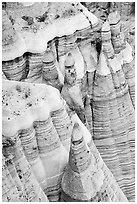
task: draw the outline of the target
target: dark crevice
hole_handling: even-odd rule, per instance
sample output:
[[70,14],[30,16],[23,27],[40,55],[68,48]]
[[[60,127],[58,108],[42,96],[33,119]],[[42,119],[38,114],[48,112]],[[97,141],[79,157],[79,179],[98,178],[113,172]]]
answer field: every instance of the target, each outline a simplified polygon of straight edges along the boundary
[[55,43],[56,50],[57,60],[59,63],[59,55],[58,50],[59,40],[60,39],[56,38]]

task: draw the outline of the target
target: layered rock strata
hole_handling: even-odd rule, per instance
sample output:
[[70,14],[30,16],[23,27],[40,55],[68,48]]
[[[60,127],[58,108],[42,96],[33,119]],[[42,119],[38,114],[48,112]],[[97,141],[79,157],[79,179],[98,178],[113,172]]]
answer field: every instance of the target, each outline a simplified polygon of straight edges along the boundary
[[[28,14],[27,8],[23,8],[17,7],[16,10],[9,8],[8,7],[7,12],[15,21],[13,26],[9,20],[10,27],[15,30],[17,36],[17,40],[15,39],[15,43],[3,45],[3,71],[8,79],[15,80],[24,80],[24,76],[28,82],[45,83],[49,83],[49,78],[46,67],[50,70],[52,77],[50,75],[50,84],[60,89],[60,70],[64,75],[64,66],[65,56],[70,50],[74,56],[76,63],[77,76],[80,80],[84,75],[84,62],[80,51],[78,47],[78,42],[84,39],[88,39],[88,43],[92,42],[96,40],[94,33],[97,33],[100,30],[100,25],[98,19],[79,4],[74,4],[66,3],[58,4],[48,3],[48,6],[43,3],[43,9],[45,6],[45,12],[47,17],[44,21],[40,23],[37,16],[33,16],[34,22],[34,26],[38,27],[37,32],[33,34],[33,29],[28,25],[22,19],[23,14]],[[54,62],[50,60],[51,64],[43,60],[49,48],[53,51],[54,55]],[[34,11],[34,7],[38,7],[42,5],[39,3],[30,6]],[[3,31],[3,39],[6,40],[5,34]],[[80,65],[82,66],[83,63],[83,68],[79,69]],[[24,30],[25,27],[28,27],[28,30]],[[15,35],[11,36],[14,40]],[[9,30],[6,30],[7,35]],[[4,18],[3,16],[3,20],[5,23]],[[58,61],[55,63],[56,59]],[[46,7],[48,10],[47,12]]]
[[80,118],[83,123],[85,122],[84,107],[84,105],[82,99],[82,94],[80,85],[77,81],[77,75],[75,65],[75,61],[71,53],[69,53],[66,58],[65,61],[65,72],[64,85],[62,89],[61,94],[71,109],[76,111],[76,112]]
[[37,141],[35,136],[36,132],[33,126],[32,127],[25,129],[21,130],[19,134],[20,140],[21,140],[21,144],[23,148],[25,156],[30,164],[36,178],[40,184],[40,185],[45,194],[47,190],[47,183],[46,176],[41,159],[39,155],[39,149],[38,151]]
[[65,105],[64,103],[63,103],[61,108],[55,111],[51,111],[51,115],[52,121],[57,132],[59,136],[60,140],[66,149],[68,151],[69,151],[70,145],[70,141],[71,137],[72,127],[73,125],[71,120],[66,110]]
[[17,189],[17,188],[11,175],[10,176],[10,172],[9,172],[7,167],[5,163],[5,159],[3,156],[2,171],[2,198],[3,202],[15,202],[24,201],[25,199],[23,200],[21,196],[22,196]]
[[110,171],[108,169],[107,173],[102,171],[102,170],[95,161],[95,157],[93,155],[92,150],[90,151],[88,147],[86,145],[83,138],[82,132],[78,123],[75,123],[74,126],[72,134],[70,151],[69,156],[69,162],[64,173],[62,180],[62,190],[61,201],[70,202],[76,202],[80,201],[91,202],[103,202],[110,201],[114,202],[119,201],[127,201],[126,197],[120,189]]
[[[47,197],[44,193],[35,176],[34,175],[29,163],[28,162],[24,154],[19,138],[13,139],[11,145],[4,146],[3,151],[4,156],[5,156],[8,161],[7,164],[9,171],[4,168],[3,176],[3,180],[5,180],[6,181],[2,183],[5,184],[5,188],[4,186],[3,186],[3,190],[7,191],[3,194],[5,201],[10,201],[15,202],[20,201],[33,202],[37,201],[38,202],[44,202],[48,201]],[[10,165],[8,165],[8,162],[14,165],[14,171],[13,173],[13,169],[10,168]],[[22,195],[18,195],[18,199],[14,197],[17,192],[20,193],[20,190]],[[14,173],[18,174],[17,175],[15,180],[15,175],[13,178]],[[11,161],[10,161],[9,157],[12,157]],[[15,190],[15,186],[16,188],[18,190]],[[13,141],[14,140],[14,144],[13,146]],[[9,195],[8,193],[9,190]]]
[[133,52],[132,48],[126,40],[125,42],[124,35],[124,34],[121,28],[121,26],[120,15],[116,12],[110,14],[108,17],[110,24],[112,37],[112,41],[114,48],[115,53],[118,59],[119,60],[120,60],[127,83],[128,83],[129,91],[134,108],[135,108],[135,60],[133,56]]
[[[61,179],[63,172],[68,160],[68,153],[70,142],[69,142],[71,134],[71,122],[68,116],[63,107],[63,101],[60,97],[58,90],[46,85],[37,85],[23,82],[21,83],[5,81],[3,84],[3,142],[7,147],[4,146],[3,150],[10,153],[11,151],[16,161],[16,157],[21,157],[22,161],[20,165],[28,165],[29,161],[29,167],[25,166],[19,168],[26,168],[26,171],[33,171],[34,175],[42,189],[46,194],[50,201],[59,201],[60,185]],[[8,146],[8,140],[13,140],[20,137],[21,143],[16,148]],[[56,117],[60,119],[60,123],[56,123]],[[49,116],[51,111],[52,118]],[[52,117],[55,125],[55,128],[53,124]],[[67,139],[67,145],[65,142]],[[33,182],[33,179],[29,181]],[[55,102],[53,99],[56,98]],[[60,134],[61,142],[59,136]],[[64,120],[62,123],[62,119]],[[62,145],[61,140],[63,143]]]
[[[45,25],[42,23],[40,28],[39,23],[35,22],[39,27],[38,31],[33,35],[31,28],[26,31],[23,30],[25,22],[20,19],[23,12],[28,15],[27,8],[20,7],[18,8],[16,4],[16,10],[14,14],[14,9],[8,8],[7,13],[12,16],[13,20],[15,18],[14,27],[20,35],[24,41],[24,45],[29,47],[26,51],[23,56],[13,60],[8,60],[13,58],[13,54],[10,59],[11,52],[7,46],[4,47],[3,54],[3,71],[7,78],[11,80],[16,80],[30,82],[40,83],[44,83],[49,84],[57,88],[61,91],[65,76],[65,63],[66,55],[70,50],[75,60],[76,76],[77,79],[76,84],[74,89],[77,89],[79,101],[82,108],[76,108],[76,100],[74,100],[75,111],[76,111],[83,122],[85,122],[84,109],[83,110],[86,93],[87,95],[86,85],[88,85],[88,91],[90,95],[92,95],[93,79],[95,67],[94,58],[96,58],[96,53],[95,48],[90,45],[93,41],[95,45],[96,38],[100,36],[98,32],[100,29],[100,24],[97,18],[80,4],[79,3],[73,4],[68,3],[64,4],[55,4],[49,3],[48,6],[49,9],[47,15],[49,15],[47,19],[44,21]],[[41,31],[42,33],[46,32],[47,41],[42,44],[40,39]],[[46,47],[43,51],[39,51],[39,48],[41,45]],[[53,27],[50,21],[52,18],[55,29],[51,28]],[[64,27],[62,31],[61,27],[67,25],[64,34]],[[50,28],[51,35],[48,35],[48,30],[46,30]],[[81,100],[81,91],[83,96],[82,97],[83,103]],[[39,4],[32,6],[32,10],[35,8],[33,8]],[[38,18],[33,16],[32,18],[36,20]],[[9,54],[6,56],[6,48]],[[37,44],[37,47],[32,46],[33,44]],[[24,66],[20,67],[19,62]],[[90,49],[89,55],[87,50]],[[71,9],[71,15],[69,12]],[[13,62],[17,60],[17,63]],[[59,7],[57,10],[57,5]],[[55,16],[58,15],[58,18]],[[64,10],[63,12],[62,7]]]
[[[134,157],[135,145],[135,137],[134,108],[132,104],[128,88],[128,84],[125,78],[123,70],[120,63],[114,54],[114,50],[110,41],[105,48],[102,42],[102,51],[100,57],[98,68],[95,77],[94,85],[93,108],[93,114],[94,118],[93,123],[93,137],[95,144],[99,151],[103,159],[107,165],[114,175],[124,193],[130,201],[134,200],[134,193],[135,163]],[[110,48],[112,52],[107,53]],[[124,176],[126,173],[126,179]],[[130,185],[130,190],[128,189]]]
[[[135,147],[134,130],[135,85],[134,76],[134,59],[132,55],[132,48],[124,39],[121,27],[120,17],[116,11],[110,14],[102,29],[101,43],[100,38],[100,25],[98,19],[86,9],[78,3],[71,4],[69,3],[35,3],[27,7],[17,5],[16,10],[11,7],[3,12],[3,58],[2,66],[4,79],[18,81],[22,81],[22,84],[13,82],[9,83],[4,81],[3,86],[4,90],[3,95],[3,137],[7,144],[10,138],[14,138],[15,135],[20,138],[24,156],[35,176],[35,180],[39,183],[40,187],[47,196],[50,201],[59,201],[61,189],[61,178],[68,162],[68,154],[70,147],[70,143],[73,124],[77,121],[82,128],[85,141],[89,144],[91,151],[96,159],[96,164],[108,179],[104,180],[104,186],[102,192],[105,192],[108,184],[111,180],[110,172],[102,160],[99,154],[100,153],[105,162],[114,175],[124,193],[127,197],[129,201],[134,201],[134,154]],[[18,180],[19,174],[15,171],[14,162],[11,162],[8,166],[8,170],[13,177],[15,184],[15,193],[17,189],[16,199],[31,200],[23,195],[24,190],[18,190],[23,188],[23,184]],[[121,201],[121,194],[112,192],[110,188],[110,193],[97,193],[96,197],[91,196],[93,201],[104,201],[106,196],[106,201]],[[42,83],[49,84],[59,89],[67,104],[61,99],[57,90],[53,89],[49,86],[30,84],[26,82]],[[98,152],[91,139],[92,136],[99,152]],[[45,201],[46,197],[44,198],[42,193],[41,200]],[[91,134],[86,130],[85,123]],[[84,195],[89,194],[88,188]],[[112,185],[114,192],[117,188]],[[100,49],[102,43],[102,50],[100,55]],[[39,197],[37,193],[36,202]],[[31,98],[30,95],[36,96]],[[74,109],[77,114],[73,113]],[[32,200],[36,201],[33,196]]]
[[[61,179],[65,165],[66,165],[68,159],[67,154],[67,153],[64,147],[61,143],[59,139],[59,137],[55,128],[53,125],[51,118],[50,118],[45,121],[36,121],[34,125],[36,130],[36,135],[39,152],[40,157],[43,163],[46,174],[47,180],[47,190],[46,194],[47,194],[50,201],[57,201],[59,200],[60,186]],[[48,169],[47,167],[48,165]]]
[[8,80],[22,81],[26,79],[28,75],[29,71],[29,66],[27,58],[27,56],[25,55],[22,56],[17,58],[16,59],[4,62],[2,62],[2,68],[3,72]]
[[43,81],[47,84],[51,85],[59,90],[61,90],[62,86],[61,79],[60,81],[60,77],[61,71],[59,74],[59,68],[56,66],[58,66],[56,60],[55,56],[54,58],[54,54],[53,52],[49,50],[50,51],[45,52],[44,56],[42,62],[43,60],[43,67],[42,71],[43,75]]

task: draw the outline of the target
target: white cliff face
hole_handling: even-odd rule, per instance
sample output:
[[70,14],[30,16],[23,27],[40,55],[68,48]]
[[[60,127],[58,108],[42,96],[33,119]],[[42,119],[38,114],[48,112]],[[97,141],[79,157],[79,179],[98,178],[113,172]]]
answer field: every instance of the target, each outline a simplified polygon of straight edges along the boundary
[[[34,121],[37,120],[44,120],[48,119],[50,112],[50,111],[54,111],[61,107],[63,102],[60,98],[59,91],[56,89],[49,86],[47,86],[48,88],[47,89],[43,89],[43,85],[36,86],[35,84],[24,83],[20,84],[19,82],[15,82],[11,81],[10,84],[8,81],[4,81],[3,84],[3,134],[6,136],[11,136],[15,134],[19,129],[25,129],[31,126]],[[9,126],[9,129],[6,128],[6,124],[8,128]],[[55,98],[55,101],[52,99]]]
[[[61,37],[64,35],[70,35],[77,31],[77,30],[81,30],[86,28],[90,26],[89,22],[85,16],[89,16],[90,21],[93,25],[97,25],[98,23],[98,18],[93,15],[89,12],[85,10],[86,13],[84,14],[81,12],[79,12],[77,6],[75,8],[75,15],[68,17],[60,19],[54,19],[54,22],[47,25],[46,25],[41,29],[36,30],[36,33],[33,32],[33,30],[29,32],[30,31],[24,31],[20,29],[19,31],[18,27],[18,23],[20,23],[21,22],[16,22],[14,26],[17,31],[17,33],[19,33],[18,39],[13,45],[6,48],[4,49],[3,47],[3,61],[10,60],[11,60],[24,54],[25,52],[40,53],[45,51],[47,47],[47,42],[55,38],[56,37]],[[68,5],[69,10],[72,6],[69,2]],[[17,12],[19,16],[20,14],[19,13],[18,9]]]
[[[7,80],[3,82],[3,140],[6,145],[8,140],[14,141],[14,144],[20,137],[20,145],[15,147],[16,151],[9,148],[8,146],[3,150],[12,154],[14,153],[13,158],[16,156],[16,152],[20,151],[22,160],[24,163],[26,158],[28,162],[30,162],[25,165],[31,165],[31,170],[35,176],[41,187],[48,197],[50,201],[59,201],[59,196],[61,181],[64,169],[68,162],[68,154],[70,147],[70,141],[72,130],[73,123],[67,114],[64,106],[64,102],[59,93],[58,90],[50,86],[37,84],[32,84],[24,82],[19,82],[12,81],[10,82]],[[18,163],[19,162],[17,157],[16,159]]]
[[[124,32],[121,28],[120,16],[119,15],[117,12],[114,12],[108,16],[111,25],[112,41],[115,53],[115,55],[118,61],[121,63],[124,75],[126,80],[128,84],[128,88],[132,103],[135,109],[135,78],[134,63],[133,50],[131,46],[124,38],[125,33]],[[114,21],[112,17],[116,17]]]
[[[130,201],[134,200],[134,127],[134,97],[135,93],[134,72],[132,49],[128,43],[124,41],[124,36],[120,28],[121,24],[118,13],[114,12],[103,25],[101,30],[99,20],[95,16],[79,3],[42,3],[33,3],[35,4],[26,5],[21,9],[17,7],[16,11],[9,9],[9,12],[15,21],[14,26],[10,24],[10,20],[4,20],[4,35],[2,67],[3,73],[2,130],[3,154],[8,161],[6,165],[12,177],[8,176],[8,181],[5,177],[8,173],[7,170],[4,172],[4,183],[12,180],[16,181],[16,186],[13,186],[16,195],[10,198],[12,201],[23,200],[27,198],[19,198],[18,194],[25,196],[30,190],[31,185],[37,187],[34,191],[37,196],[36,200],[30,193],[27,199],[35,201],[46,201],[48,196],[49,201],[60,201],[60,193],[62,190],[62,197],[63,201],[85,200],[88,201],[127,201],[124,195],[125,194]],[[76,122],[80,127],[79,131],[73,132]],[[23,20],[22,15],[27,16],[32,15],[28,21]],[[26,179],[30,173],[29,184],[27,187]],[[6,201],[8,195],[4,193],[3,200]],[[8,26],[13,31],[9,35]],[[9,18],[4,14],[4,19]],[[20,171],[24,173],[22,177]],[[121,187],[122,191],[119,189],[118,185]],[[44,21],[40,22],[44,17]],[[82,156],[82,160],[78,159]],[[111,171],[115,177],[112,176]]]
[[[134,123],[130,122],[135,120],[134,119],[134,68],[132,64],[124,65],[121,66],[123,58],[122,52],[126,49],[123,45],[123,39],[118,36],[115,36],[115,43],[112,37],[113,48],[111,42],[111,40],[102,50],[100,56],[99,65],[99,69],[97,69],[97,75],[95,75],[94,85],[93,104],[93,112],[94,118],[93,122],[94,142],[101,154],[103,159],[108,166],[111,170],[124,193],[126,194],[127,198],[132,200],[134,196],[134,189],[131,194],[123,189],[122,185],[125,185],[125,179],[120,180],[121,175],[115,172],[126,171],[127,168],[123,161],[124,156],[123,152],[126,147],[122,141],[126,140],[128,134],[130,138],[127,142],[131,149],[133,148],[129,145],[134,138],[134,132],[135,128]],[[120,162],[121,169],[122,170],[118,169],[118,159],[114,168],[114,161],[107,160],[107,156],[111,150],[111,154],[115,155],[118,148],[120,152],[121,150],[120,157],[121,157]],[[129,53],[127,60],[132,56],[132,49],[128,49]],[[133,161],[133,165],[129,164],[133,174],[134,170],[134,158]],[[134,181],[130,180],[131,190],[134,185]],[[109,48],[111,45],[112,54],[108,53]],[[120,141],[121,145],[120,150],[118,147]],[[132,114],[128,116],[128,110]],[[116,53],[118,49],[121,53]],[[126,154],[131,156],[129,152]],[[122,60],[118,61],[119,57]],[[125,70],[131,70],[128,72]],[[129,128],[132,126],[132,130]],[[104,42],[102,42],[103,47]],[[125,75],[130,72],[130,74]],[[117,168],[114,170],[115,166]],[[129,81],[126,79],[130,79]],[[104,74],[101,73],[104,72]]]
[[[55,59],[54,64],[55,68],[58,73],[58,79],[60,84],[64,84],[64,63],[67,53],[71,51],[75,60],[75,65],[77,74],[77,78],[80,80],[84,77],[85,67],[85,63],[87,63],[88,70],[92,71],[96,68],[90,68],[90,56],[86,59],[84,59],[85,53],[83,56],[80,51],[78,45],[77,40],[84,39],[87,35],[89,39],[89,43],[87,51],[90,49],[95,59],[97,54],[93,51],[95,50],[90,44],[90,34],[94,41],[94,37],[91,33],[95,30],[99,30],[100,28],[99,22],[96,16],[90,14],[90,12],[86,12],[85,8],[81,10],[78,5],[73,6],[69,3],[63,4],[54,4],[50,3],[47,8],[49,8],[48,13],[46,10],[48,17],[44,22],[37,22],[36,17],[33,10],[39,4],[35,4],[29,7],[32,9],[32,19],[36,21],[30,26],[22,18],[23,15],[29,15],[27,8],[22,9],[18,8],[14,11],[9,10],[9,12],[15,20],[14,25],[15,35],[12,36],[15,42],[11,43],[10,42],[5,46],[3,46],[3,71],[7,78],[11,80],[39,83],[55,84],[55,87],[58,88],[56,82],[55,83],[56,78],[55,74],[52,81],[48,82],[44,74],[44,62],[42,61],[46,51],[50,49],[54,54]],[[9,35],[8,30],[6,30],[6,34],[2,37],[6,39],[5,35]],[[69,10],[73,11],[71,15],[66,13],[70,11]],[[55,14],[55,12],[59,13],[57,19]],[[35,33],[33,32],[35,27],[37,28]],[[28,27],[28,30],[23,29],[24,27]],[[45,3],[42,7],[46,9]],[[10,27],[14,27],[11,24]],[[46,68],[49,68],[48,64]],[[91,23],[92,25],[92,30],[91,27]]]
[[[19,137],[21,137],[21,143],[24,149],[25,156],[31,165],[36,178],[42,187],[43,191],[50,197],[51,188],[54,188],[58,192],[60,188],[60,181],[62,176],[63,170],[67,163],[68,159],[68,155],[67,151],[60,141],[59,137],[50,117],[50,112],[56,111],[62,107],[63,102],[60,97],[59,92],[55,89],[51,87],[52,91],[48,85],[46,89],[42,89],[41,85],[30,84],[17,82],[12,82],[10,83],[5,81],[3,84],[4,85],[3,92],[3,132],[4,138],[14,140]],[[58,199],[58,194],[57,192],[56,199],[51,196],[50,200]],[[69,131],[68,136],[70,137]],[[49,102],[52,101],[52,103]]]

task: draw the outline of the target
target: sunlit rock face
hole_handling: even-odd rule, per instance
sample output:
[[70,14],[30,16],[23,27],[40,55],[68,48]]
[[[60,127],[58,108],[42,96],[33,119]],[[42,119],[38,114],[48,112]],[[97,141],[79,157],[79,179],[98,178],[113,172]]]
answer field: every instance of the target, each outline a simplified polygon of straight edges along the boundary
[[[129,92],[132,102],[132,103],[135,109],[135,63],[133,55],[133,50],[129,43],[124,39],[124,34],[121,30],[120,32],[120,27],[119,29],[121,23],[120,20],[120,16],[116,13],[118,12],[113,12],[115,13],[111,13],[108,18],[110,23],[112,35],[112,41],[114,48],[114,49],[116,56],[121,63],[126,80],[128,84]],[[115,20],[115,21],[113,20],[114,18]]]
[[48,201],[47,197],[38,182],[35,175],[31,168],[31,167],[26,158],[23,151],[19,138],[17,138],[16,142],[4,147],[3,149],[3,153],[6,159],[6,163],[3,167],[3,175],[2,173],[3,179],[3,201],[8,202],[35,202],[35,201],[40,202]]
[[70,52],[66,57],[64,65],[65,65],[65,70],[64,85],[62,89],[61,94],[71,109],[76,111],[76,112],[83,123],[84,123],[84,105],[82,99],[82,95],[80,86],[77,81],[77,74],[76,72],[75,61],[73,56]]
[[[93,110],[94,119],[93,122],[93,130],[94,134],[93,136],[95,144],[100,152],[102,157],[109,168],[113,173],[119,184],[121,188],[129,200],[134,199],[134,174],[135,168],[134,153],[135,127],[134,118],[135,120],[134,109],[129,90],[129,86],[127,81],[122,67],[120,62],[114,52],[111,42],[104,46],[104,43],[102,41],[102,49],[96,74],[94,83]],[[126,190],[127,181],[131,187],[130,193]],[[126,171],[127,178],[120,179]],[[107,156],[109,154],[113,155],[111,161]],[[108,50],[112,50],[113,51],[108,54]],[[125,159],[129,157],[129,160]],[[118,155],[118,159],[116,159]],[[125,160],[127,161],[125,164]]]
[[[3,196],[3,200],[16,201],[37,201],[41,202],[48,201],[62,201],[59,199],[64,199],[69,201],[67,196],[61,198],[60,193],[62,194],[63,187],[61,187],[61,181],[64,186],[66,181],[62,180],[62,177],[66,175],[68,162],[74,171],[76,170],[81,173],[91,166],[92,172],[91,190],[87,185],[84,200],[85,200],[120,201],[128,201],[113,178],[113,180],[116,190],[115,196],[109,194],[109,187],[100,188],[103,184],[104,176],[105,175],[96,162],[95,158],[91,154],[87,142],[90,146],[93,146],[93,141],[91,141],[91,136],[85,126],[80,127],[80,122],[74,117],[69,118],[63,107],[63,100],[60,96],[59,91],[51,86],[21,82],[6,81],[3,81],[3,150],[3,154],[7,162],[5,168],[7,168],[9,173],[3,172],[3,180],[6,184],[11,181],[15,183],[12,190],[14,190],[14,194],[7,195],[7,191]],[[71,155],[75,151],[80,153],[76,146],[80,144],[82,156],[82,159],[75,168],[75,163]],[[91,174],[90,169],[83,176],[83,178],[88,178]],[[66,144],[70,144],[70,136],[71,138],[71,143],[70,152],[68,146],[66,149]],[[59,125],[63,126],[69,124],[66,129],[59,127]],[[113,175],[109,171],[107,178]],[[74,125],[73,131],[70,127],[73,123]],[[64,114],[67,120],[64,124],[64,120]],[[96,190],[92,191],[95,183]],[[76,153],[76,162],[79,157]],[[81,196],[75,199],[81,200]],[[59,123],[55,123],[57,118]],[[70,188],[68,184],[66,188]],[[79,192],[79,185],[77,189]],[[5,177],[5,175],[10,175]]]
[[[60,89],[61,85],[63,81],[64,69],[64,63],[66,55],[69,51],[74,55],[77,74],[78,79],[81,79],[84,75],[84,61],[80,51],[78,47],[78,41],[88,38],[88,43],[95,41],[96,37],[92,34],[96,32],[99,37],[98,31],[100,30],[100,25],[98,19],[79,4],[63,3],[36,3],[29,6],[24,7],[20,5],[15,5],[12,7],[7,4],[7,11],[8,15],[3,12],[3,30],[5,24],[5,31],[3,31],[3,37],[3,42],[7,43],[7,46],[3,46],[3,71],[9,80],[13,80],[22,81],[24,80],[30,82],[43,83],[47,83],[55,87]],[[6,21],[14,32],[13,35],[10,31],[11,38],[14,39],[14,43],[9,43],[7,37],[8,29]],[[53,52],[54,57],[53,61],[46,62],[46,56],[49,49]],[[49,80],[49,76],[45,69],[46,67],[52,70],[50,75],[53,75],[52,79]],[[90,48],[90,43],[87,47]],[[54,65],[52,64],[54,60]],[[79,68],[81,65],[81,69]]]
[[[3,119],[2,123],[3,129],[3,140],[2,138],[3,146],[3,153],[6,163],[6,168],[8,168],[9,173],[5,173],[3,169],[3,189],[5,184],[4,183],[12,181],[11,185],[15,182],[14,193],[8,197],[8,193],[10,189],[3,193],[3,200],[6,201],[9,199],[9,201],[47,201],[47,196],[49,201],[60,201],[61,182],[64,171],[68,162],[69,156],[70,143],[73,125],[77,120],[79,124],[82,124],[80,120],[76,117],[70,118],[67,113],[64,100],[61,97],[58,90],[50,86],[23,82],[19,82],[4,80],[2,94],[3,92]],[[86,143],[90,143],[91,139],[90,133],[84,136]],[[10,175],[6,178],[4,177],[8,174]],[[33,196],[30,196],[32,192]]]
[[43,62],[43,67],[42,71],[43,77],[43,81],[48,84],[51,85],[56,88],[60,90],[61,90],[62,86],[61,79],[60,81],[60,76],[61,72],[59,72],[59,70],[56,59],[56,55],[55,57],[53,51],[49,50],[50,51],[45,52],[42,62]]
[[[83,201],[92,202],[103,202],[110,201],[114,202],[119,201],[127,201],[126,197],[120,189],[110,171],[109,171],[106,167],[107,171],[106,173],[98,164],[95,157],[92,153],[93,149],[90,151],[85,142],[83,138],[82,132],[78,123],[75,123],[74,126],[71,139],[71,144],[69,156],[69,161],[62,179],[62,200],[60,201],[70,202],[79,201],[79,202]],[[102,162],[102,166],[104,165],[103,161],[100,162]],[[112,188],[113,185],[113,190]]]
[[[59,201],[60,184],[63,171],[67,163],[68,159],[68,154],[70,142],[69,142],[71,134],[71,123],[69,118],[67,114],[63,108],[63,100],[61,100],[58,90],[51,87],[47,86],[31,84],[23,82],[21,83],[5,81],[3,85],[3,137],[5,146],[3,147],[3,151],[5,155],[12,154],[13,158],[21,165],[28,165],[30,166],[25,168],[31,168],[39,184],[48,197],[50,201]],[[11,145],[11,147],[7,145],[8,140],[14,141],[15,147]],[[57,114],[62,108],[65,113],[65,117],[64,119],[64,114],[59,116]],[[61,119],[63,120],[67,117],[68,118],[66,122],[61,124]],[[60,119],[60,123],[55,122],[56,116]],[[67,138],[66,148],[61,142],[66,142]],[[19,146],[17,142],[20,137],[20,142]],[[21,162],[18,157],[19,157],[23,160]],[[28,161],[30,164],[23,163]],[[53,117],[49,116],[51,111],[52,116]],[[54,121],[54,125],[52,121],[52,117]],[[64,127],[68,125],[68,129]],[[53,102],[50,103],[51,98]],[[56,125],[57,129],[53,126]],[[59,134],[61,138],[60,142]],[[34,180],[29,180],[32,182]]]
[[[7,3],[2,13],[2,56],[3,102],[2,106],[3,110],[2,120],[3,146],[3,190],[3,201],[34,201],[38,202],[55,201],[103,201],[127,201],[126,196],[129,201],[134,201],[135,193],[135,168],[134,164],[135,150],[135,122],[134,118],[135,98],[134,58],[133,54],[134,50],[126,39],[122,21],[120,21],[119,9],[113,5],[108,9],[108,3],[98,3],[99,7],[107,11],[105,18],[100,15],[101,21],[84,7],[80,3],[30,2],[27,4],[15,2],[17,3]],[[9,186],[5,190],[4,185]]]

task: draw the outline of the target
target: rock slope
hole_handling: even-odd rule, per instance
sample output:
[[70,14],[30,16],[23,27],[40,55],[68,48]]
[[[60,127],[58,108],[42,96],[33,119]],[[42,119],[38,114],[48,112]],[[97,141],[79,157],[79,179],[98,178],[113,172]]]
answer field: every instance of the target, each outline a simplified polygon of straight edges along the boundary
[[[122,7],[117,8],[116,4],[112,4],[108,7],[107,3],[97,3],[101,9],[97,15],[97,7],[94,15],[79,3],[37,3],[27,5],[23,3],[3,3],[2,20],[2,53],[3,103],[3,125],[2,129],[3,137],[3,150],[4,160],[8,161],[4,167],[9,170],[4,170],[3,179],[5,183],[14,180],[15,197],[9,199],[7,194],[3,194],[3,200],[23,200],[36,201],[40,198],[43,201],[56,201],[65,200],[70,198],[75,199],[73,195],[69,193],[71,189],[68,184],[62,192],[61,181],[64,173],[68,164],[69,154],[71,158],[72,133],[73,125],[78,122],[81,128],[80,135],[83,134],[84,138],[90,149],[91,153],[96,159],[96,164],[101,172],[113,182],[117,181],[118,185],[114,184],[115,188],[108,186],[108,180],[102,180],[107,183],[102,185],[102,190],[98,190],[96,196],[91,195],[92,191],[85,192],[85,200],[96,201],[104,201],[106,196],[107,201],[120,201],[125,200],[125,196],[121,196],[123,192],[129,201],[134,201],[135,193],[135,120],[134,116],[135,112],[135,74],[134,37],[130,38],[132,27],[134,20],[133,15],[130,27],[128,23],[130,19],[125,23]],[[32,179],[39,190],[32,193],[30,190],[33,184]],[[30,174],[29,185],[26,189],[26,174]],[[106,13],[104,17],[99,15],[101,11]],[[84,3],[89,9],[91,4]],[[4,179],[6,174],[12,176],[7,176],[8,181]],[[102,193],[106,190],[113,193]],[[19,152],[19,158],[15,154]],[[21,176],[18,172],[24,172]],[[77,200],[82,199],[78,195]],[[25,169],[20,162],[24,163]],[[114,177],[112,177],[110,171],[113,173]],[[65,198],[67,194],[71,197]],[[100,16],[100,20],[96,16]]]

